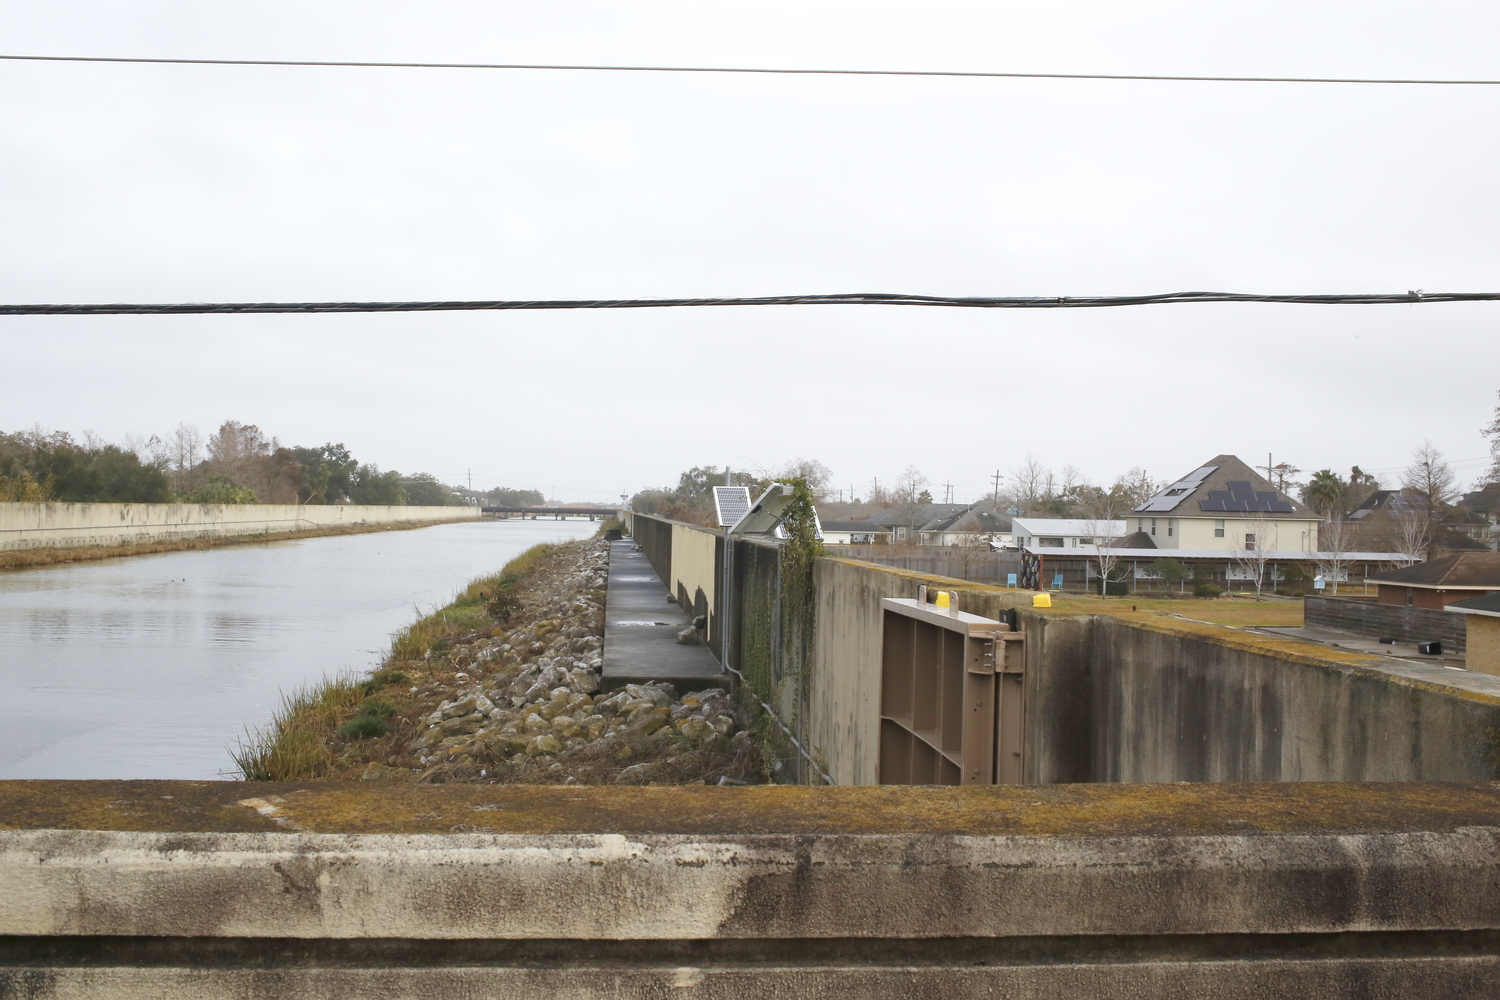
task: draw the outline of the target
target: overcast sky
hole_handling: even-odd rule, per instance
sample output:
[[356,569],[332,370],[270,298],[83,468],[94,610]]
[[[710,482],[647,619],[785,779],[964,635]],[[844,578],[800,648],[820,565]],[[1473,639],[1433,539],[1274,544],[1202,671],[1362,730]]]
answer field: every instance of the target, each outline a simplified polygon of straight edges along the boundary
[[[963,295],[1094,295],[1200,290],[1294,293],[1500,290],[1500,87],[1394,87],[0,63],[0,302],[41,302],[658,297],[877,291]],[[968,501],[1030,454],[1106,482],[1135,465],[1169,480],[1222,452],[1346,471],[1354,462],[1392,482],[1416,445],[1431,438],[1470,484],[1489,462],[1479,428],[1494,417],[1499,303],[1368,307],[1241,305],[1028,312],[846,307],[368,316],[0,317],[0,429],[91,429],[109,440],[236,418],[294,445],[337,441],[384,467],[597,500],[671,481],[689,465],[775,466],[795,456],[818,458],[861,494],[912,464]],[[11,54],[643,64],[1178,74],[1500,78],[1500,8],[1482,3],[807,3],[147,3],[0,2],[0,52]]]

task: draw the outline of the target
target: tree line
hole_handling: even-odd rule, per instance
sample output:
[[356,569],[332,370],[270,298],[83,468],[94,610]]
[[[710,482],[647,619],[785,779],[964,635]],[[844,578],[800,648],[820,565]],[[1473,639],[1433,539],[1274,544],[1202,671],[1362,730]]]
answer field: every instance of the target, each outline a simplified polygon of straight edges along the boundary
[[229,420],[208,436],[192,425],[181,424],[168,435],[110,443],[87,431],[79,439],[64,431],[0,432],[0,500],[13,502],[228,503],[422,505],[460,505],[469,502],[467,494],[426,473],[407,475],[357,460],[341,442],[312,447],[283,445],[274,437],[267,437],[258,426]]

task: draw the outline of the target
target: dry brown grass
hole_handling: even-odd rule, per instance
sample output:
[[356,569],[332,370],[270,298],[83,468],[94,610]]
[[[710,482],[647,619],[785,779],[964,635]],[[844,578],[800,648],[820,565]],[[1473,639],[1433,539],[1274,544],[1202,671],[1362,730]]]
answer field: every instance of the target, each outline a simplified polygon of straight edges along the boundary
[[1174,615],[1193,620],[1235,627],[1299,627],[1303,625],[1303,604],[1300,599],[1268,598],[1260,601],[1242,597],[1223,597],[1212,599],[1185,599],[1147,598],[1126,596],[1105,598],[1072,594],[1052,594],[1053,606],[1064,610],[1107,614],[1111,612],[1136,610]]
[[[500,573],[471,581],[448,606],[421,618],[397,633],[382,665],[366,682],[349,677],[330,678],[316,687],[287,696],[267,727],[250,733],[232,753],[241,777],[250,780],[291,780],[358,777],[372,762],[405,768],[419,767],[410,749],[422,719],[445,694],[459,685],[459,669],[442,656],[456,642],[490,635],[498,625],[485,608],[502,588],[517,586],[546,566],[548,557],[560,549],[558,545],[538,545],[509,561]],[[338,729],[353,718],[369,700],[377,698],[389,708],[390,733],[382,737],[352,740],[339,739]]]

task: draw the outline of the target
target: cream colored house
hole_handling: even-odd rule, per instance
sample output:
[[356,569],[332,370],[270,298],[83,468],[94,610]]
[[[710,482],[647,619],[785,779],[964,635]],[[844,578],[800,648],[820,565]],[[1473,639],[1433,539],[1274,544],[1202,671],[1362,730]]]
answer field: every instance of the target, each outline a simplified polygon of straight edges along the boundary
[[1158,549],[1231,550],[1258,548],[1282,553],[1318,551],[1318,515],[1295,500],[1277,491],[1269,482],[1233,455],[1219,455],[1187,476],[1167,486],[1127,515],[1127,531],[1145,533]]

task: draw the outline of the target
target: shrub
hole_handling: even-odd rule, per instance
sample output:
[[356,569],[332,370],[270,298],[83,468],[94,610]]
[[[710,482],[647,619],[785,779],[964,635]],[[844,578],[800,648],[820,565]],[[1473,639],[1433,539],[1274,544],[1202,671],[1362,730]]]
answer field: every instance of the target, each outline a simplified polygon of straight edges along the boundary
[[396,714],[396,708],[383,700],[376,698],[369,698],[361,705],[359,713],[362,716],[369,716],[383,718],[388,718]]
[[404,685],[410,682],[410,676],[401,670],[379,670],[371,674],[370,678],[360,683],[359,688],[364,694],[372,694],[384,687],[398,685]]
[[347,739],[373,738],[388,735],[391,731],[391,726],[385,719],[375,715],[367,715],[361,714],[343,725],[338,729],[337,734],[340,738]]
[[1222,588],[1215,584],[1207,583],[1200,583],[1194,586],[1194,596],[1201,598],[1218,598],[1223,592]]
[[249,488],[236,484],[223,475],[214,475],[208,482],[189,492],[182,497],[183,502],[206,504],[257,504],[256,494]]
[[1124,596],[1128,594],[1129,590],[1128,583],[1123,581],[1106,581],[1105,592],[1107,596]]

